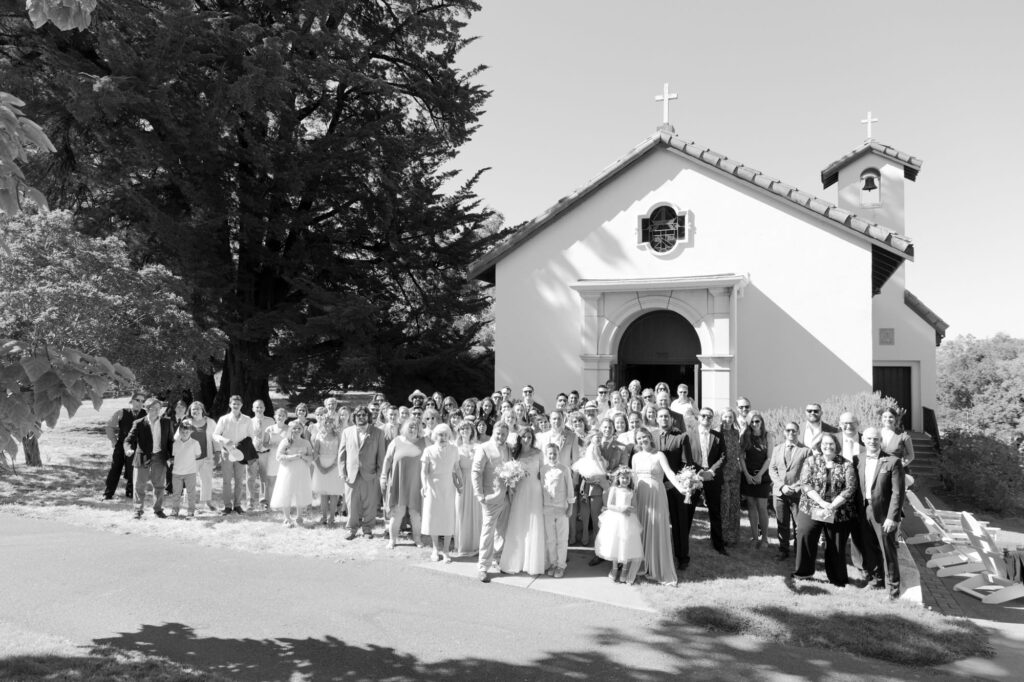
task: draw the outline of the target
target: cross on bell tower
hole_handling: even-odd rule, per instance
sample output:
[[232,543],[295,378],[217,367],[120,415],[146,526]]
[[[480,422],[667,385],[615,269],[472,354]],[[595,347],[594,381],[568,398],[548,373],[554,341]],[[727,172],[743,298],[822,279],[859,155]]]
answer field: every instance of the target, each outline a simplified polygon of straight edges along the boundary
[[867,134],[866,140],[870,140],[873,139],[872,132],[872,124],[880,120],[876,118],[872,118],[872,112],[868,110],[867,114],[867,118],[860,121],[861,124],[866,124],[867,128],[866,130]]

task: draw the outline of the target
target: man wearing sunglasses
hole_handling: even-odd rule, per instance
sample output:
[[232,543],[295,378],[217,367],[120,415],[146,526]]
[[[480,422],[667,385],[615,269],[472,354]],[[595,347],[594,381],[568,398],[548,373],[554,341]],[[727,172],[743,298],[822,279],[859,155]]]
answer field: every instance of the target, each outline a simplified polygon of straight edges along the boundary
[[801,445],[798,438],[799,426],[794,422],[790,422],[785,425],[785,441],[777,446],[773,451],[769,467],[769,474],[773,484],[773,498],[779,543],[779,561],[787,560],[790,555],[790,538],[795,538],[795,523],[798,511],[801,492],[799,480],[804,461],[811,453],[810,449]]
[[802,442],[805,447],[811,450],[815,449],[820,441],[823,433],[838,433],[839,430],[834,426],[826,423],[822,421],[822,409],[820,404],[815,403],[807,405],[805,409],[806,421],[803,430]]

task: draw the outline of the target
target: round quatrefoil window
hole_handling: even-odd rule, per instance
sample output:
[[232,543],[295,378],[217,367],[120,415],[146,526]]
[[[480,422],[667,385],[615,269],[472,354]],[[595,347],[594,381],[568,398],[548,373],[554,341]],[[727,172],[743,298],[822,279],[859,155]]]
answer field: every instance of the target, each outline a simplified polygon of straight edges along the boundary
[[678,244],[687,241],[687,213],[679,213],[670,206],[661,205],[653,209],[649,216],[640,218],[639,244],[647,246],[658,254],[665,254],[672,250]]

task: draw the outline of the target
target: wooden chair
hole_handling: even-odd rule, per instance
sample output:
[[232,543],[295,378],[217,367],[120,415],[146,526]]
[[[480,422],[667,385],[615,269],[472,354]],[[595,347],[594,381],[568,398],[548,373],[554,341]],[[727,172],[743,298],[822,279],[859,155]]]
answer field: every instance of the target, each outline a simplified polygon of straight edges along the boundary
[[[924,502],[928,511],[934,519],[945,526],[953,534],[957,534],[961,533],[961,511],[944,510],[936,508],[929,498],[925,497]],[[988,522],[984,521],[978,521],[978,523],[987,529],[993,539],[996,537],[1000,528],[990,526]]]
[[940,543],[935,546],[927,548],[924,552],[932,557],[926,562],[926,567],[936,569],[936,574],[941,577],[978,572],[985,569],[979,554],[972,547],[968,537],[964,532],[952,533],[941,523],[932,516],[913,492],[907,491],[907,498],[915,515],[924,523],[927,531],[904,539],[909,544],[920,544],[928,542]]
[[1002,553],[987,530],[970,513],[964,512],[961,516],[962,526],[978,553],[985,567],[984,572],[969,578],[955,585],[953,589],[969,594],[987,604],[1000,604],[1024,597],[1024,584],[1015,582],[1008,578]]

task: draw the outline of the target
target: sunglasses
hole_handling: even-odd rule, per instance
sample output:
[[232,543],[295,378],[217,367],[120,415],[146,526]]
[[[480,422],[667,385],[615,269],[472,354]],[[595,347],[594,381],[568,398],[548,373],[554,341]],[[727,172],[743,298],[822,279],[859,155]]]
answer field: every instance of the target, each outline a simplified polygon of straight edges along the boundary
[[756,419],[755,420],[751,420],[750,424],[762,424],[763,422],[762,420]]
[[820,414],[822,410],[814,409],[808,409],[807,408],[806,413],[811,414]]
[[785,429],[785,432],[788,433],[797,433],[797,430],[795,429]]

